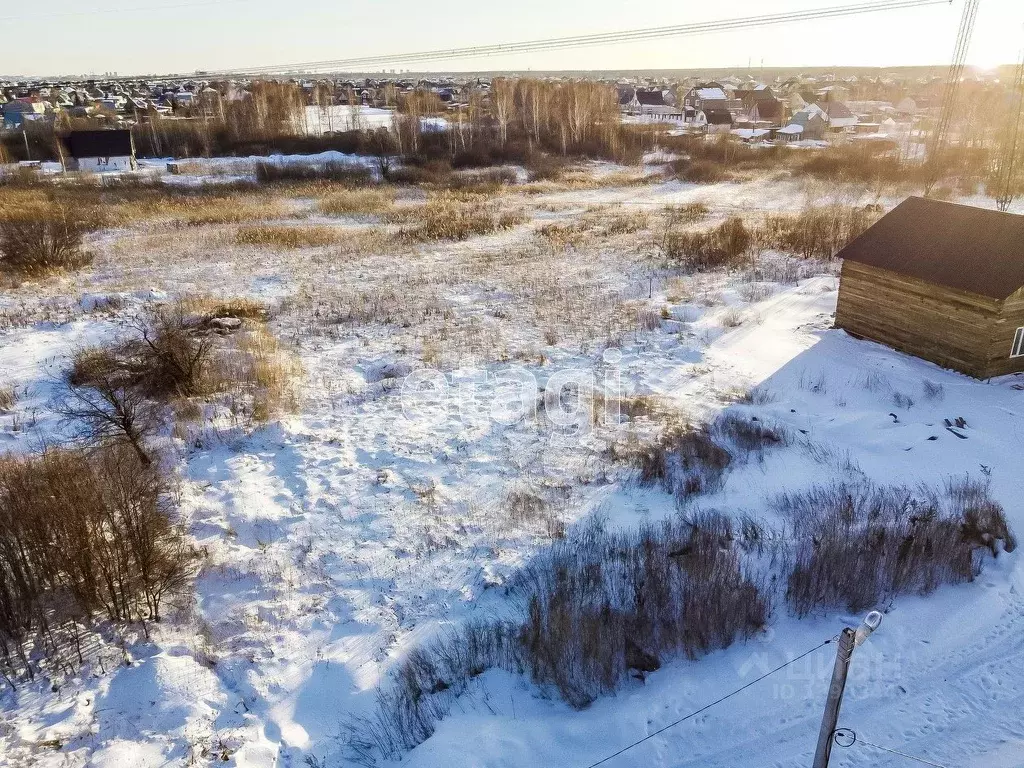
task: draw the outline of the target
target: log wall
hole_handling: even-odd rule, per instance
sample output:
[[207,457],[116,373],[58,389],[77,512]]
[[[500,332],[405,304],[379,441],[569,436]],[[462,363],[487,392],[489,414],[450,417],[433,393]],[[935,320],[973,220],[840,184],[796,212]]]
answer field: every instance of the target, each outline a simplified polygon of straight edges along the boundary
[[835,325],[855,335],[880,342],[901,351],[979,378],[1024,370],[1024,358],[1009,359],[1013,335],[1018,326],[1024,326],[1024,296],[1015,296],[1005,302],[940,286],[885,270],[846,260],[843,265]]

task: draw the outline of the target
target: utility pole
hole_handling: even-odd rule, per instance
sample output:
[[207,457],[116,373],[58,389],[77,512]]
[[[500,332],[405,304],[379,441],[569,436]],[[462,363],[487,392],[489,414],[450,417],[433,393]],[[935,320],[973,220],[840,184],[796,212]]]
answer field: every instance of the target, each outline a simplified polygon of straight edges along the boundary
[[823,716],[812,768],[828,768],[833,742],[833,735],[836,730],[849,667],[853,653],[881,623],[882,614],[876,611],[871,611],[856,631],[848,627],[844,628],[839,637],[836,658]]
[[824,711],[812,768],[828,768],[833,734],[836,729],[849,667],[854,647],[854,631],[848,627],[843,629],[839,639],[835,663]]

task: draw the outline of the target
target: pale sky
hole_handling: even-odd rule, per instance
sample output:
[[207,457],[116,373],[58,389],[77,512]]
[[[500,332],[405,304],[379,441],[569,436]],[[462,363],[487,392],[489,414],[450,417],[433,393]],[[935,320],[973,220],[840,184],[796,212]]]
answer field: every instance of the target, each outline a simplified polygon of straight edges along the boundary
[[[0,74],[170,73],[225,69],[509,42],[688,23],[850,4],[861,0],[734,0],[716,3],[689,0],[589,0],[520,0],[498,3],[487,0],[299,0],[91,0],[93,10],[78,0],[51,0],[45,4],[5,1],[0,8],[0,28],[6,31],[0,51]],[[964,0],[953,0],[952,4],[690,37],[443,63],[417,69],[492,70],[627,69],[723,67],[770,66],[892,66],[947,63],[951,57]],[[982,0],[968,61],[986,67],[1015,61],[1024,45],[1024,0]]]

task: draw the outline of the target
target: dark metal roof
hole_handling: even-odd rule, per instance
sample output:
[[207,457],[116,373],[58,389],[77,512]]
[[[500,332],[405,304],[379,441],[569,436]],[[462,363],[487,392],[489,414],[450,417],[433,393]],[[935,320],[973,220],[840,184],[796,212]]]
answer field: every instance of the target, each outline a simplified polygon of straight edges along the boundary
[[718,125],[733,124],[733,119],[731,113],[726,109],[718,109],[708,108],[703,110],[708,124]]
[[637,90],[635,95],[637,100],[641,105],[656,106],[666,106],[663,92],[659,90],[653,91],[649,91]]
[[66,140],[70,155],[75,159],[97,157],[134,156],[131,134],[130,130],[81,130],[71,132]]
[[1000,300],[1005,299],[1024,286],[1024,216],[911,196],[837,254],[839,258],[898,273],[946,287]]

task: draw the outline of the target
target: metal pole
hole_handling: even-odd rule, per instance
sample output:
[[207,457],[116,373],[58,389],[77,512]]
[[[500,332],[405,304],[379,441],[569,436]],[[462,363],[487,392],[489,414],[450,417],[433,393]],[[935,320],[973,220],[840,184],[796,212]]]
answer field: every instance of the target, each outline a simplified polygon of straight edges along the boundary
[[827,768],[833,743],[833,737],[837,724],[848,671],[855,644],[855,630],[846,627],[840,635],[834,668],[826,702],[812,768]]

